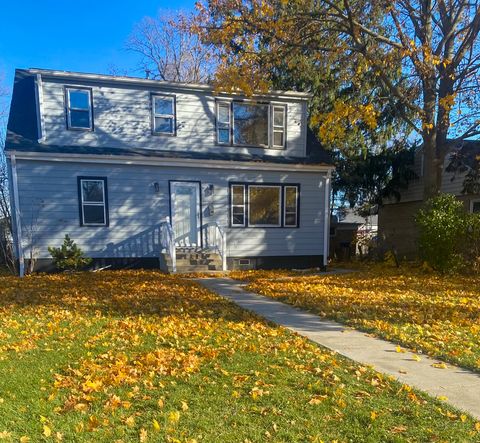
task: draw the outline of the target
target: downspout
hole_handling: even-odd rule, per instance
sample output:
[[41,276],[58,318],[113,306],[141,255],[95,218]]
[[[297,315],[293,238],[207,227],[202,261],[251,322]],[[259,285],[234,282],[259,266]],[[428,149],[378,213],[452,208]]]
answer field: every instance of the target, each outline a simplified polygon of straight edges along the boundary
[[330,169],[325,176],[325,199],[324,206],[325,210],[324,225],[324,253],[323,255],[324,265],[326,269],[328,263],[329,249],[330,223],[330,191],[331,173]]
[[22,242],[22,231],[20,217],[18,186],[18,181],[16,165],[16,159],[15,154],[11,154],[10,157],[11,172],[12,184],[12,197],[11,202],[13,207],[12,210],[12,214],[14,214],[15,220],[15,241],[16,245],[17,257],[19,261],[19,274],[22,278],[25,274],[24,254]]

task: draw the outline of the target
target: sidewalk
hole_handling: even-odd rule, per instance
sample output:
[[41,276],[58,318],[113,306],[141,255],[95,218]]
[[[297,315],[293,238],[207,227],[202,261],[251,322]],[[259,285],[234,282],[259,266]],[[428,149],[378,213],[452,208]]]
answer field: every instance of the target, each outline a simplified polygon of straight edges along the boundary
[[195,280],[210,290],[234,302],[243,308],[258,314],[344,356],[363,364],[373,366],[377,371],[392,375],[401,382],[417,388],[433,396],[445,396],[450,404],[480,419],[480,375],[448,364],[446,369],[431,367],[437,361],[423,354],[419,362],[413,358],[414,354],[409,352],[396,353],[396,344],[369,336],[362,332],[354,330],[333,321],[323,319],[318,316],[271,299],[244,290],[241,282],[228,278],[211,278]]

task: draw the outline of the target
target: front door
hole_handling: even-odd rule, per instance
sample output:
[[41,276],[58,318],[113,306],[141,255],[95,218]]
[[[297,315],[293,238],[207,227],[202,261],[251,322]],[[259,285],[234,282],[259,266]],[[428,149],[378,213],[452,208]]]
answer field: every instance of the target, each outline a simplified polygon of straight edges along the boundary
[[200,185],[198,182],[176,181],[170,183],[170,195],[171,209],[172,225],[175,237],[175,244],[178,246],[201,246]]

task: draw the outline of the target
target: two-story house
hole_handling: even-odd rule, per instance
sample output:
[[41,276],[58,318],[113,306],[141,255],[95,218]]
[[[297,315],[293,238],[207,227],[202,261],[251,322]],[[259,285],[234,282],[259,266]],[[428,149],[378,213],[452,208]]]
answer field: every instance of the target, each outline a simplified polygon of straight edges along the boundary
[[171,270],[208,269],[304,267],[325,266],[328,253],[330,177],[333,167],[328,156],[307,129],[307,105],[310,94],[298,92],[272,92],[251,97],[216,92],[208,85],[184,84],[143,79],[36,69],[16,70],[6,141],[6,151],[10,173],[17,256],[22,264],[32,257],[38,270],[48,270],[51,264],[48,246],[60,246],[66,233],[99,265],[159,267]]
[[[394,250],[400,258],[412,259],[418,255],[418,230],[415,219],[418,212],[424,205],[423,192],[424,180],[424,167],[423,150],[420,146],[415,153],[413,168],[416,178],[408,184],[408,188],[401,191],[399,201],[393,200],[387,201],[379,208],[378,219],[378,225],[379,241],[384,249]],[[452,154],[460,154],[466,163],[473,167],[476,159],[480,154],[480,140],[466,140],[450,144],[450,150],[444,161],[441,188],[441,192],[455,195],[459,200],[463,201],[466,210],[475,213],[480,213],[480,195],[464,193],[464,187],[465,173],[453,170],[451,166],[452,160]]]

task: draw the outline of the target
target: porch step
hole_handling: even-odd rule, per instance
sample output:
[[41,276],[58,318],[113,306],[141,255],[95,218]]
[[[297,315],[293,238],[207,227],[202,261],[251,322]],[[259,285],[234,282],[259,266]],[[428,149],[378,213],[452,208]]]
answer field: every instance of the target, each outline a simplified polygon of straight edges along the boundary
[[[206,250],[199,248],[190,248],[182,247],[176,249],[176,273],[186,273],[222,271],[222,260],[219,254],[210,250]],[[169,272],[172,272],[172,265],[170,257],[165,256],[165,262]]]

